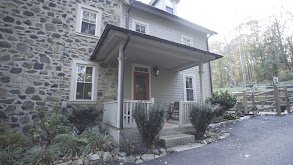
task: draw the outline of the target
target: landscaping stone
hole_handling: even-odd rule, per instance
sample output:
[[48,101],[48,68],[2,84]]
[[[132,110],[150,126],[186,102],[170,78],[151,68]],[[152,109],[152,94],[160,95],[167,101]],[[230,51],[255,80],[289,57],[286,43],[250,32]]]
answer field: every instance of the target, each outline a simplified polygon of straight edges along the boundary
[[126,157],[127,154],[125,152],[121,152],[118,154],[122,157]]
[[152,160],[155,158],[154,155],[155,154],[143,154],[141,157],[143,161],[147,161]]
[[172,148],[167,148],[166,151],[168,154],[171,153],[175,152],[174,148],[170,147]]
[[207,138],[206,141],[208,144],[213,143],[213,139],[211,138]]
[[129,157],[124,157],[122,158],[124,163],[134,163],[136,159],[134,156],[127,156]]
[[159,155],[159,150],[158,149],[154,149],[152,152],[154,153],[152,154],[156,154]]
[[74,160],[72,163],[72,165],[83,165],[83,160],[81,159],[77,159],[79,160]]
[[109,152],[104,152],[103,157],[103,161],[113,161],[113,158],[111,153]]
[[164,148],[160,148],[159,151],[161,152],[160,156],[162,157],[167,155],[167,153],[165,149]]
[[96,154],[90,154],[92,155],[88,155],[87,159],[90,161],[93,161],[100,160],[100,156]]
[[140,163],[144,163],[145,162],[141,159],[139,159],[135,161],[135,163],[140,164]]

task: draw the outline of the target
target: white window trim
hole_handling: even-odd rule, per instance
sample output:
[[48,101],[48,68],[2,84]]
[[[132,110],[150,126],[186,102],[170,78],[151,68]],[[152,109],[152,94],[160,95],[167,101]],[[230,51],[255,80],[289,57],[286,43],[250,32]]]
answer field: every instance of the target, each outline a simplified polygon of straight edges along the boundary
[[[73,60],[72,67],[71,81],[70,88],[70,102],[77,104],[96,104],[97,98],[97,91],[98,91],[97,87],[98,83],[98,67],[99,67],[98,63],[89,61],[75,60]],[[79,100],[75,99],[76,91],[76,86],[77,82],[76,78],[77,72],[77,66],[78,64],[88,66],[93,67],[93,71],[92,76],[93,76],[92,89],[92,93],[91,100]]]
[[[94,8],[94,7],[82,4],[78,4],[77,16],[76,25],[76,34],[83,36],[87,36],[100,37],[101,35],[101,22],[102,14],[102,10],[98,9],[99,8]],[[97,14],[96,17],[96,26],[95,35],[88,34],[82,33],[81,34],[81,30],[82,16],[83,10],[88,10]]]
[[[135,71],[135,67],[141,67],[148,68],[149,80],[149,99],[153,98],[151,96],[151,78],[152,74],[151,74],[152,72],[151,67],[146,65],[138,64],[132,64],[132,70],[131,75],[132,73],[131,78],[131,99],[134,100],[134,72],[136,72],[138,71]],[[141,72],[144,73],[148,73],[146,72]]]
[[187,74],[183,74],[183,81],[184,95],[184,101],[187,101],[187,97],[186,86],[186,77],[192,77],[193,81],[193,101],[194,101],[198,100],[195,98],[197,98],[196,93],[196,84],[195,75]]
[[145,27],[146,33],[144,34],[149,34],[149,24],[145,22],[134,19],[132,19],[132,30],[135,31],[136,27],[136,23],[144,25],[146,25],[146,29]]
[[189,40],[190,40],[191,44],[190,46],[193,47],[193,39],[190,37],[183,35],[181,35],[181,43],[185,45],[184,42],[184,38],[185,38]]

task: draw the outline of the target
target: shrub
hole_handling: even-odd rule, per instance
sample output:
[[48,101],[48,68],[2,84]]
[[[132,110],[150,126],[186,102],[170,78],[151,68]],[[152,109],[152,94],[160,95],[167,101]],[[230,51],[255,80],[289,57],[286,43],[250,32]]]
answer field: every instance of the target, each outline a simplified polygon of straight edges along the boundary
[[59,148],[55,145],[52,145],[48,147],[36,146],[35,146],[29,149],[23,160],[24,162],[24,164],[39,165],[52,165],[54,161],[58,159],[58,152]]
[[239,117],[235,114],[230,113],[226,113],[224,117],[224,119],[231,120],[239,119],[241,117]]
[[284,81],[293,80],[293,75],[292,71],[285,70],[281,70],[279,73],[279,81]]
[[37,114],[39,121],[35,121],[34,125],[30,130],[30,136],[33,141],[38,142],[41,146],[43,145],[48,146],[52,144],[55,138],[58,134],[62,134],[67,133],[73,130],[66,116],[61,113],[60,112],[60,108],[56,103],[53,108],[53,113],[49,118],[49,116],[45,111],[45,107],[41,107],[37,110]]
[[81,138],[87,139],[88,141],[88,147],[87,145],[88,150],[93,151],[111,151],[117,147],[117,145],[113,138],[109,135],[105,133],[100,133],[99,129],[95,127],[91,129],[83,132],[83,134],[81,134]]
[[214,106],[213,106],[209,104],[201,103],[196,103],[192,108],[190,112],[190,120],[192,124],[196,131],[196,134],[197,138],[202,139],[204,136],[205,132],[212,120],[218,112],[220,108],[219,107],[218,105]]
[[225,92],[220,91],[220,93],[218,93],[218,91],[212,94],[212,97],[208,98],[207,101],[208,102],[209,102],[213,105],[217,105],[218,103],[221,107],[221,108],[216,115],[218,116],[222,116],[225,112],[226,111],[235,106],[235,105],[237,101],[237,96],[229,94],[227,89]]
[[142,141],[147,148],[150,148],[156,139],[157,136],[161,130],[164,124],[164,108],[163,108],[158,105],[151,106],[149,110],[147,111],[146,107],[141,104],[139,104],[134,111],[133,116],[137,125],[138,129],[142,139]]
[[102,117],[102,111],[100,110],[98,110],[94,107],[87,107],[89,108],[82,107],[78,107],[73,109],[69,116],[69,120],[71,124],[73,124],[76,128],[77,130],[77,134],[81,134],[86,128],[95,126],[97,123],[96,121]]

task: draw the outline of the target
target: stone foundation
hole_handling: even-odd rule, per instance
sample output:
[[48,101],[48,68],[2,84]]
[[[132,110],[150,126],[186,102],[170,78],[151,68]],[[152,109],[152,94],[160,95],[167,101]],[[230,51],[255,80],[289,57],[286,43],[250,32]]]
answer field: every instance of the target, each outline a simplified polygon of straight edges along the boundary
[[[2,0],[0,4],[1,9],[0,22],[0,105],[0,117],[9,123],[13,127],[24,133],[27,133],[35,117],[36,119],[35,111],[41,105],[43,100],[47,100],[46,105],[50,112],[52,105],[63,101],[68,102],[69,100],[72,59],[88,60],[100,38],[80,36],[75,31],[78,4],[86,4],[98,8],[102,10],[102,31],[108,23],[120,26],[120,7],[121,5],[119,0],[20,0]],[[98,93],[98,107],[102,107],[102,102],[115,99],[117,95],[117,79],[118,71],[117,63],[111,64],[100,64],[99,72]]]

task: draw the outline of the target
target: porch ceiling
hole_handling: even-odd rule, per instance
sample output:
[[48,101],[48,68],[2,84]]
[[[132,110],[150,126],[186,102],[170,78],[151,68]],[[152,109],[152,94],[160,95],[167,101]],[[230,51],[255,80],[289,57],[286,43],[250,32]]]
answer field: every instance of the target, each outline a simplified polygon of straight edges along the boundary
[[182,70],[195,66],[199,65],[201,62],[205,63],[222,57],[223,56],[212,53],[184,45],[165,40],[155,37],[135,32],[111,25],[107,25],[107,26],[93,53],[91,57],[92,60],[100,61],[106,63],[117,59],[119,55],[119,51],[125,42],[125,41],[129,32],[131,34],[131,38],[125,52],[126,62],[133,63],[148,65],[175,71]]

